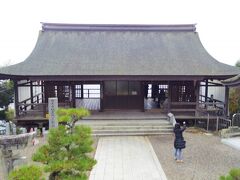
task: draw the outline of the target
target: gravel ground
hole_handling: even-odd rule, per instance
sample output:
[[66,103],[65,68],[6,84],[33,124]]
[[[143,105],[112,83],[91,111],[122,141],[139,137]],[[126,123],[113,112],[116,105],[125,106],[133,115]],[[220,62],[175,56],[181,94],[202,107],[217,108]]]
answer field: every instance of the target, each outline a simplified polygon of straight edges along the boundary
[[174,136],[168,135],[156,136],[148,137],[156,153],[168,180],[217,180],[220,176],[228,173],[231,168],[236,167],[240,167],[240,152],[228,146],[221,143],[219,137],[215,135],[208,135],[202,132],[194,130],[189,129],[183,134],[186,141],[186,147],[183,152],[184,163],[176,163],[173,157],[173,153],[174,151],[173,146]]

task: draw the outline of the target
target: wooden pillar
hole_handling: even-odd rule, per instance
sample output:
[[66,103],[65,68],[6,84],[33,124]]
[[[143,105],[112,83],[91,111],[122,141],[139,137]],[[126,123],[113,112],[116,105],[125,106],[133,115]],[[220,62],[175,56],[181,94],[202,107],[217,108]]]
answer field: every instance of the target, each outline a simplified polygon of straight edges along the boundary
[[31,109],[33,109],[34,108],[33,103],[34,103],[33,98],[33,83],[34,82],[30,81],[30,95],[31,101],[30,99],[32,106],[31,104]]
[[83,83],[81,83],[81,99],[85,98],[84,97],[84,94]]
[[205,102],[209,101],[207,100],[208,94],[208,78],[205,82]]
[[104,110],[104,83],[102,80],[100,83],[100,112],[103,112]]
[[41,94],[42,98],[42,103],[45,103],[44,96],[45,96],[44,87],[43,81],[41,81],[41,90],[42,96]]
[[140,82],[140,97],[142,101],[141,102],[141,111],[144,112],[145,112],[144,101],[144,92],[145,86],[145,82]]
[[172,89],[171,84],[168,80],[168,113],[172,112],[171,111],[171,93]]
[[227,86],[225,86],[225,105],[224,108],[225,106],[224,112],[225,110],[225,115],[228,116],[229,116],[229,87]]
[[76,95],[75,84],[73,83],[71,83],[71,88],[72,96],[72,100],[71,98],[72,103],[71,103],[73,108],[76,108]]
[[19,117],[19,104],[18,106],[19,102],[18,89],[18,87],[17,80],[14,80],[14,97],[15,109],[16,117]]
[[198,111],[197,111],[199,107],[199,97],[200,91],[199,93],[200,89],[200,82],[199,81],[195,81],[195,89],[196,103],[196,107],[195,116],[198,116],[198,112],[197,114]]
[[44,96],[45,94],[44,99],[44,103],[48,103],[49,91],[48,83],[45,81],[44,84]]

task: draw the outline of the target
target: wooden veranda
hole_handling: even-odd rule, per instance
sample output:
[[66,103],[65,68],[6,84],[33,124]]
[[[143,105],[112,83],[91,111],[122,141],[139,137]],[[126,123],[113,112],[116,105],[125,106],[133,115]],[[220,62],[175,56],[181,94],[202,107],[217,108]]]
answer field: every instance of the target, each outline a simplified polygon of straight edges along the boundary
[[[156,114],[162,115],[166,115],[170,112],[174,114],[177,120],[187,120],[191,121],[198,120],[216,119],[218,117],[225,117],[227,113],[227,106],[224,102],[214,99],[214,101],[210,103],[210,98],[199,94],[200,82],[196,84],[199,87],[190,86],[194,84],[189,81],[186,83],[179,81],[168,82],[168,86],[165,86],[166,99],[162,103],[152,97],[152,86],[149,86],[147,96],[143,93],[145,89],[139,89],[140,95],[135,97],[140,99],[136,101],[141,103],[137,106],[133,106],[138,108],[123,109],[119,108],[104,108],[105,92],[102,92],[104,88],[100,86],[105,82],[96,84],[98,88],[89,89],[91,88],[84,88],[86,84],[78,82],[58,82],[44,83],[44,81],[36,82],[29,81],[22,83],[15,83],[15,98],[19,95],[18,89],[22,87],[29,88],[31,97],[28,98],[19,102],[15,102],[16,114],[16,122],[20,125],[26,125],[30,126],[34,125],[41,126],[48,126],[48,106],[47,101],[49,97],[58,97],[59,101],[59,107],[63,107],[67,108],[74,107],[83,107],[93,111],[116,111],[120,112],[124,110],[131,110]],[[159,92],[165,83],[155,81],[154,84],[158,84]],[[37,87],[40,91],[40,93],[34,94],[33,87]],[[208,86],[204,86],[206,93]],[[118,97],[122,99],[122,96]],[[224,96],[228,97],[227,94]],[[228,91],[224,92],[228,93]]]

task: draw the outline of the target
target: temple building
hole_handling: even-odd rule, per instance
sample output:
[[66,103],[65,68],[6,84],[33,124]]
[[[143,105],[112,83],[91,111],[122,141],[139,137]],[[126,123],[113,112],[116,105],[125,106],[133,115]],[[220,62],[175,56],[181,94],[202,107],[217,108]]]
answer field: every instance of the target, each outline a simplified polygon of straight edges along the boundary
[[[225,97],[224,101],[216,101],[215,107],[219,107],[226,116],[228,112],[228,87],[216,82],[230,78],[240,73],[238,68],[221,63],[208,54],[200,40],[194,24],[172,25],[121,25],[69,24],[42,23],[42,27],[35,47],[29,57],[23,62],[0,69],[0,79],[13,79],[15,87],[15,109],[17,118],[26,116],[28,112],[41,111],[46,114],[46,105],[49,97],[58,97],[59,105],[67,107],[85,107],[97,111],[119,110],[156,111],[162,113],[171,112],[179,116],[188,116],[194,118],[199,116],[199,109],[205,109],[210,99],[208,95],[208,88],[214,86],[224,88]],[[28,91],[29,97],[21,95],[23,88]]]

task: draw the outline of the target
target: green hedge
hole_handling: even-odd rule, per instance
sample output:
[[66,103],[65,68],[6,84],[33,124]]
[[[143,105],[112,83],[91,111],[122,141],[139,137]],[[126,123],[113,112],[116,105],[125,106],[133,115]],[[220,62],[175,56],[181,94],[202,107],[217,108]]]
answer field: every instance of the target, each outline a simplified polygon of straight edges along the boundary
[[9,176],[9,180],[43,180],[46,178],[43,178],[43,173],[42,169],[38,166],[32,165],[28,166],[23,166],[10,172]]
[[229,175],[223,176],[222,177],[221,175],[220,180],[240,180],[240,168],[234,168],[232,169],[231,169],[229,173],[227,174]]

